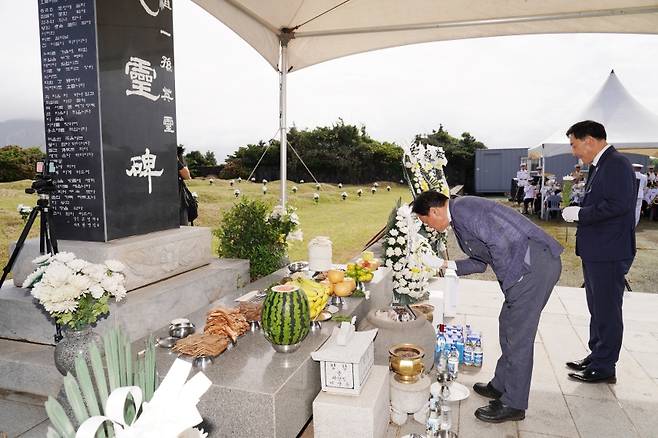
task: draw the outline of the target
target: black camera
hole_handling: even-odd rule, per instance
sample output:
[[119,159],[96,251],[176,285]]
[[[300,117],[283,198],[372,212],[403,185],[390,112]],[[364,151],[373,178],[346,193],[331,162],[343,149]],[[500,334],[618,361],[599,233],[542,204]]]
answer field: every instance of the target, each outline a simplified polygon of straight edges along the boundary
[[52,175],[55,173],[55,167],[54,163],[47,161],[38,161],[35,166],[36,176],[30,188],[25,189],[25,193],[31,194],[36,193],[41,195],[44,194],[51,194],[57,190],[57,188],[54,183]]

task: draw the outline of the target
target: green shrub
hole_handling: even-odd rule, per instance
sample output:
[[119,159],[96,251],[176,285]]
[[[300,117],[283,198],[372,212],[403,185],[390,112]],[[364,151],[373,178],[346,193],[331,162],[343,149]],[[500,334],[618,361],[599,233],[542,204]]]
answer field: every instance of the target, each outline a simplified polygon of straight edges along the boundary
[[286,253],[287,244],[282,236],[279,227],[273,226],[268,220],[271,208],[263,201],[244,198],[223,214],[222,225],[214,233],[219,239],[219,246],[218,253],[220,257],[248,259],[250,263],[250,274],[252,280],[265,276],[280,268]]

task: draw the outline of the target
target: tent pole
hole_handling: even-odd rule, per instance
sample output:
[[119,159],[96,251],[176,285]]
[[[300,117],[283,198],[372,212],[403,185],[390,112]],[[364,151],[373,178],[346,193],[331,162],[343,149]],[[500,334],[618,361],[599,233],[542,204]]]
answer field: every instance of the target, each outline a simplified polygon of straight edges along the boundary
[[542,197],[541,200],[541,208],[540,212],[541,218],[543,221],[545,209],[545,202],[543,190],[545,177],[544,178],[545,172],[545,163],[544,150],[544,146],[542,143],[542,149],[541,158],[540,160],[542,168],[541,179],[541,186],[540,193]]
[[279,95],[280,107],[279,121],[280,135],[280,204],[285,210],[286,204],[287,190],[286,186],[287,182],[287,144],[286,99],[287,95],[286,84],[288,68],[287,47],[287,41],[281,41],[280,85]]

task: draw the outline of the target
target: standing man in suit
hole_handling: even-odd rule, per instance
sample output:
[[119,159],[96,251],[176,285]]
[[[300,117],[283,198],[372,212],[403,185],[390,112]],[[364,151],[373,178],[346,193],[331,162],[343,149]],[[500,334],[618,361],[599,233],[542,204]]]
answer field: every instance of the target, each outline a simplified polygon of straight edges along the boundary
[[469,258],[443,264],[455,268],[459,276],[485,271],[488,264],[492,267],[505,297],[499,318],[499,337],[502,353],[498,361],[493,379],[487,383],[476,383],[473,388],[478,394],[493,399],[489,404],[475,410],[475,416],[482,421],[494,423],[523,420],[527,408],[533,364],[534,341],[541,313],[561,273],[561,246],[540,228],[514,210],[487,199],[468,196],[450,200],[442,194],[435,191],[428,191],[420,194],[414,202],[412,210],[423,223],[439,231],[444,231],[450,224],[461,248]]
[[623,332],[622,307],[625,273],[629,270],[635,255],[635,206],[637,194],[635,186],[635,175],[630,162],[606,141],[607,136],[604,126],[597,122],[588,120],[574,124],[566,133],[570,140],[573,154],[587,164],[591,163],[585,190],[585,195],[580,207],[568,207],[563,210],[563,218],[568,222],[577,221],[576,254],[581,257],[585,284],[587,302],[590,315],[590,333],[588,346],[591,352],[587,357],[565,364],[574,371],[568,375],[573,379],[589,383],[603,382],[616,383],[615,365],[619,357]]

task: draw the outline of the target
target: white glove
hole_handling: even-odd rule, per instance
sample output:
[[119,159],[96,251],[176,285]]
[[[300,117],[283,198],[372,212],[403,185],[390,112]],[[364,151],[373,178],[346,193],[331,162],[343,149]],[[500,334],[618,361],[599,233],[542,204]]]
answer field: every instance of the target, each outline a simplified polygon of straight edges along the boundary
[[439,269],[443,267],[444,261],[444,260],[440,258],[433,254],[424,254],[422,257],[423,263],[427,266],[433,269]]
[[565,221],[570,223],[578,220],[579,210],[580,212],[581,207],[575,206],[569,206],[571,207],[567,207],[562,210],[562,216]]

